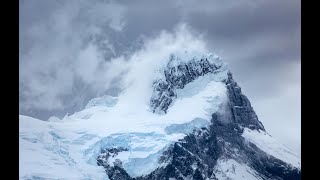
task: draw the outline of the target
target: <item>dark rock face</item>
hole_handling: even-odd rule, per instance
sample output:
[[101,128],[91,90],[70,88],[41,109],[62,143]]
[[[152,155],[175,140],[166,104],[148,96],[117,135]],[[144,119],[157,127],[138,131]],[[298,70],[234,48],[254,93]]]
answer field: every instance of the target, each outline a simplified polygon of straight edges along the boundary
[[[97,159],[97,164],[100,166],[109,167],[110,165],[108,161],[108,160],[110,157],[114,157],[118,155],[118,153],[124,151],[128,151],[128,149],[120,147],[121,148],[114,148],[106,149],[102,149],[100,154],[99,155]],[[116,159],[114,163],[115,165],[120,166],[121,166],[121,161],[119,162],[120,161]]]
[[256,114],[251,106],[251,104],[247,97],[243,94],[242,95],[241,89],[233,79],[231,74],[229,71],[228,75],[228,79],[226,83],[226,84],[228,91],[228,96],[229,100],[228,102],[230,107],[229,107],[232,113],[233,118],[233,122],[241,126],[250,128],[251,129],[259,129],[264,131],[264,128],[262,124],[258,119],[257,115]]
[[153,112],[162,112],[166,113],[169,107],[176,95],[175,89],[183,89],[185,85],[191,82],[199,77],[209,73],[216,73],[222,65],[218,65],[209,62],[208,58],[202,58],[199,60],[193,59],[187,63],[179,62],[178,65],[171,66],[170,63],[178,61],[172,57],[167,67],[164,71],[165,79],[160,79],[154,82],[153,86],[154,92],[153,96],[150,101]]
[[118,159],[116,159],[111,165],[108,161],[109,158],[117,156],[119,152],[126,151],[128,151],[128,149],[119,147],[121,148],[114,148],[106,149],[102,149],[97,159],[97,165],[102,166],[104,167],[110,179],[125,180],[130,179],[130,177],[122,167],[122,162]]
[[201,129],[187,136],[179,142],[174,144],[164,153],[160,163],[168,163],[168,165],[157,169],[148,175],[136,179],[161,179],[166,180],[170,178],[179,179],[199,179],[199,180],[208,178],[215,179],[213,172],[214,165],[222,153],[222,149],[219,145],[218,139],[214,136],[210,136],[210,133],[216,133],[206,128]]
[[[241,89],[233,79],[230,72],[227,79],[224,83],[226,84],[228,96],[228,101],[224,108],[220,110],[216,113],[212,114],[211,124],[206,128],[202,128],[194,131],[169,147],[162,155],[159,159],[159,164],[165,164],[147,175],[133,178],[124,170],[120,162],[115,161],[112,166],[108,162],[108,158],[118,152],[125,150],[124,148],[103,150],[97,160],[98,165],[103,166],[111,180],[166,180],[173,179],[182,180],[186,179],[203,180],[208,179],[215,180],[217,171],[216,167],[218,159],[232,159],[241,164],[245,164],[256,172],[255,177],[262,179],[293,180],[301,178],[301,170],[286,163],[267,154],[252,143],[247,141],[241,136],[245,127],[253,130],[266,131],[253,109],[247,97],[241,93]],[[157,81],[154,86],[158,98],[152,97],[151,103],[154,110],[158,109],[166,112],[172,100],[172,98],[176,96],[175,91],[176,88],[182,88],[188,83],[192,81],[196,78],[207,73],[214,73],[219,67],[214,66],[204,59],[200,59],[202,63],[198,64],[192,61],[188,64],[180,65],[176,68],[170,69],[164,72],[167,79]],[[173,75],[178,73],[178,77]]]

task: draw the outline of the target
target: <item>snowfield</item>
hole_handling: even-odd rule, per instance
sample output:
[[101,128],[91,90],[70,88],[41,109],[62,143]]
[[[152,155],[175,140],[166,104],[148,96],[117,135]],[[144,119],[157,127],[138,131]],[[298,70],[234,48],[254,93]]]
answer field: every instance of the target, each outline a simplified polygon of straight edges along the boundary
[[220,158],[222,159],[219,159],[215,168],[214,171],[216,178],[221,179],[228,179],[247,180],[260,180],[261,178],[259,177],[257,172],[246,165],[245,164],[241,164],[236,161],[232,159],[226,159]]
[[74,132],[61,131],[56,129],[61,123],[55,122],[48,122],[21,115],[19,117],[19,175],[20,179],[98,179],[108,179],[102,167],[90,165],[91,164],[86,163],[81,149],[83,145],[76,143],[76,140],[83,139],[81,134]]
[[257,147],[265,152],[270,155],[287,163],[291,165],[300,169],[301,169],[301,157],[292,151],[291,149],[280,143],[275,139],[267,133],[262,131],[252,130],[251,130],[247,128],[246,127],[242,135],[245,139],[251,142],[257,146]]

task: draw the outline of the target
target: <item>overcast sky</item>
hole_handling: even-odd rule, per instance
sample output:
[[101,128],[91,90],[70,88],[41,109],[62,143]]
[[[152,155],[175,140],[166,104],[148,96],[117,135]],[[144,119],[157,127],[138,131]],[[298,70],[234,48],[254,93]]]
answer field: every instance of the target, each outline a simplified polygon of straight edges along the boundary
[[180,24],[186,24],[192,34],[201,36],[208,49],[218,55],[228,63],[236,81],[240,84],[244,93],[250,100],[260,120],[270,134],[289,146],[300,154],[301,136],[301,35],[301,2],[297,0],[231,0],[227,1],[215,0],[205,0],[201,1],[189,0],[164,0],[160,1],[144,0],[131,1],[127,0],[112,1],[102,0],[57,0],[53,1],[31,0],[19,0],[19,57],[19,96],[20,100],[19,107],[20,114],[27,115],[46,120],[51,116],[63,117],[67,113],[71,114],[81,109],[91,98],[108,93],[115,94],[120,86],[118,82],[123,75],[124,69],[112,60],[130,55],[142,47],[145,42],[157,36],[164,30],[170,33]]

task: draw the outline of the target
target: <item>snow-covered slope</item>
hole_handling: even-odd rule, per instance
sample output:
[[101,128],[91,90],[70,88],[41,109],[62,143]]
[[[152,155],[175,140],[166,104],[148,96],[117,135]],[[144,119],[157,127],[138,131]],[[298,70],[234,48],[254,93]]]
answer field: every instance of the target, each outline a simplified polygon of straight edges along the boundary
[[[153,78],[145,78],[146,74],[141,73],[133,79],[129,86],[118,97],[106,96],[92,99],[88,104],[85,109],[70,116],[66,116],[61,120],[44,121],[21,115],[19,117],[19,175],[21,179],[35,179],[40,178],[51,179],[130,179],[134,177],[147,179],[151,176],[158,180],[160,174],[164,172],[174,164],[174,158],[179,156],[170,156],[176,151],[175,146],[183,142],[187,142],[190,135],[197,134],[196,139],[204,137],[204,139],[217,138],[217,144],[221,138],[213,136],[211,132],[212,126],[216,121],[213,115],[218,114],[222,124],[229,122],[221,119],[227,119],[227,114],[221,118],[221,112],[224,111],[230,99],[235,99],[228,106],[232,106],[236,123],[245,127],[242,136],[270,155],[290,164],[294,167],[300,167],[300,158],[294,154],[294,161],[291,152],[287,151],[281,146],[275,146],[274,142],[261,135],[264,130],[262,125],[257,119],[248,101],[241,95],[238,86],[230,78],[230,74],[226,64],[221,61],[216,55],[211,54],[203,55],[184,52],[170,56],[164,66],[148,71],[155,74]],[[229,178],[234,179],[253,179],[257,177],[265,177],[265,175],[259,176],[255,169],[244,162],[238,162],[240,158],[221,158],[222,150],[217,150],[215,157],[218,161],[205,168],[194,168],[190,172],[190,179],[195,179],[197,173],[205,169],[215,174],[209,176],[221,179]],[[181,175],[172,175],[171,179],[180,176],[189,177],[181,171]],[[194,157],[200,151],[192,152],[188,150]],[[210,151],[206,146],[201,151]],[[241,102],[235,100],[242,98]],[[230,131],[226,127],[225,132]],[[208,170],[209,166],[214,168]],[[208,130],[208,135],[204,136]],[[175,165],[178,170],[179,165]],[[215,145],[220,148],[219,144]]]
[[[50,122],[32,118],[21,115],[19,117],[19,173],[20,179],[108,179],[103,169],[103,168],[88,164],[85,160],[82,151],[83,149],[90,140],[94,140],[96,136],[89,137],[77,132],[68,132],[60,128],[65,123],[57,122]],[[80,143],[82,139],[84,143]]]
[[220,158],[222,159],[219,159],[215,168],[214,171],[215,174],[218,179],[228,179],[247,180],[257,180],[263,179],[259,177],[259,173],[254,170],[246,165],[247,164],[241,164],[238,162],[232,159],[224,158]]
[[280,143],[275,139],[267,133],[262,131],[252,130],[245,128],[245,129],[242,135],[245,139],[253,143],[259,148],[268,154],[274,157],[290,164],[295,167],[300,168],[301,168],[300,160],[301,162],[301,160],[299,156],[290,149],[284,145]]

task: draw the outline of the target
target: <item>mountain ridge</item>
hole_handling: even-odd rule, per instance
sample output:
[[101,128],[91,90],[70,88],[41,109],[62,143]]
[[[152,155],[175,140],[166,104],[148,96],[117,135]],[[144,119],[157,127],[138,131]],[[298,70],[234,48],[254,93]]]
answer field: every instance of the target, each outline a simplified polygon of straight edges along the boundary
[[[35,119],[20,115],[19,128],[20,160],[23,164],[20,175],[22,179],[50,178],[89,179],[110,179],[114,180],[139,179],[265,179],[301,179],[300,158],[283,146],[275,146],[275,141],[266,132],[263,125],[259,120],[249,100],[242,92],[225,63],[217,56],[213,54],[192,54],[184,52],[177,55],[171,54],[166,64],[159,68],[152,84],[145,84],[152,87],[153,92],[148,102],[143,101],[139,102],[132,101],[144,96],[143,92],[133,92],[130,88],[118,97],[105,96],[92,99],[84,110],[64,118],[60,121],[39,122]],[[50,173],[46,174],[46,170],[42,168],[44,161],[46,169],[59,169],[64,172],[64,176]],[[32,159],[28,158],[37,154],[40,157]],[[262,143],[268,147],[262,147]]]

